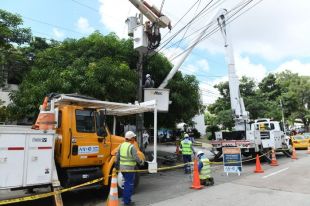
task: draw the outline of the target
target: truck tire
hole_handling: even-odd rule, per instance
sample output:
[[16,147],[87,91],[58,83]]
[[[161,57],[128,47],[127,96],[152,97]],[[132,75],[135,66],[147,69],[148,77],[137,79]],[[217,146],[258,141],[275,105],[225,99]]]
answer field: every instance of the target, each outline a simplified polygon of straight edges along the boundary
[[283,144],[282,147],[283,151],[282,151],[285,156],[290,158],[292,154],[292,146],[290,143],[289,146],[285,144]]
[[262,154],[266,154],[261,157],[263,157],[263,161],[264,159],[269,165],[271,162],[272,156],[271,149],[263,149],[263,150]]
[[222,155],[222,150],[218,150],[218,152],[216,153],[214,153],[214,157],[211,159],[209,160],[211,161],[215,161],[215,162],[219,161],[219,160]]

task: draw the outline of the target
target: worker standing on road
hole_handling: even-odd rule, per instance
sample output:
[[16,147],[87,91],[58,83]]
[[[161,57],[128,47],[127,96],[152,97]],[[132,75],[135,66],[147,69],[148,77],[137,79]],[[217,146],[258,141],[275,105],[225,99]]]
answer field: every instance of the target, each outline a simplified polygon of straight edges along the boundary
[[195,154],[194,147],[193,149],[192,140],[191,142],[188,134],[185,134],[184,137],[185,139],[181,141],[181,145],[180,146],[182,153],[184,165],[184,170],[185,174],[190,174],[191,172],[191,168],[190,163],[192,160],[192,154]]
[[198,168],[200,181],[201,185],[209,186],[214,184],[214,180],[212,176],[211,175],[211,170],[210,163],[209,159],[205,156],[204,152],[200,151],[198,151],[197,156],[199,161]]
[[149,144],[149,135],[147,131],[148,130],[144,130],[143,135],[142,133],[143,141],[144,151],[146,149],[148,144]]
[[134,170],[137,162],[141,165],[145,164],[144,163],[144,160],[140,159],[137,153],[137,151],[134,145],[134,143],[136,140],[136,134],[131,131],[127,131],[125,135],[125,142],[124,142],[120,145],[116,160],[116,167],[118,167],[121,171],[126,171],[124,172],[122,172],[125,181],[124,184],[123,199],[124,205],[131,205],[135,204],[131,201],[132,192],[133,194],[135,173],[134,172],[125,172],[130,170]]

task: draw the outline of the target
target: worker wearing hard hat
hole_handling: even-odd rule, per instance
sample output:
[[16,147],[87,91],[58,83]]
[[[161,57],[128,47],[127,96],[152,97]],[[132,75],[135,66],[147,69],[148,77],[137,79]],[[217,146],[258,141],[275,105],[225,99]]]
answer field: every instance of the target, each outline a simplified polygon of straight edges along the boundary
[[205,156],[204,152],[200,151],[198,151],[197,156],[198,160],[199,160],[198,164],[198,168],[200,181],[201,184],[207,186],[212,185],[214,184],[214,180],[212,176],[211,178],[211,170],[210,163],[209,159]]
[[134,183],[135,173],[133,172],[125,172],[127,171],[134,170],[137,162],[141,165],[145,164],[144,163],[144,159],[139,158],[137,150],[134,145],[134,144],[136,140],[136,134],[131,131],[127,131],[125,135],[125,142],[124,142],[120,145],[119,150],[116,157],[116,165],[122,172],[125,181],[124,184],[123,199],[124,205],[132,205],[131,197],[133,192],[134,187]]
[[146,74],[146,78],[144,86],[144,88],[154,88],[154,82],[151,78],[151,75],[150,74]]
[[193,149],[192,141],[190,139],[188,134],[184,134],[184,137],[185,139],[181,141],[181,145],[180,146],[182,153],[184,165],[184,170],[185,174],[190,174],[191,172],[190,162],[192,161],[192,154],[195,154],[194,147]]

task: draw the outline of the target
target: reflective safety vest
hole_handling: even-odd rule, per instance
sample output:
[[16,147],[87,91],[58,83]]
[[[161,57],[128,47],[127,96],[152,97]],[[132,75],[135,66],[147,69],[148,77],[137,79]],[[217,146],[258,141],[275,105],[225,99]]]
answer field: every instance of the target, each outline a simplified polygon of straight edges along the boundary
[[121,144],[119,152],[120,152],[120,165],[132,166],[136,166],[136,161],[132,155],[131,152],[131,150],[134,145],[128,142],[125,142]]
[[183,140],[181,141],[182,151],[182,155],[191,155],[193,153],[192,148],[192,142],[189,140]]
[[202,166],[199,176],[200,179],[206,179],[211,177],[211,171],[210,162],[208,158],[204,158],[200,160],[203,164],[203,168]]

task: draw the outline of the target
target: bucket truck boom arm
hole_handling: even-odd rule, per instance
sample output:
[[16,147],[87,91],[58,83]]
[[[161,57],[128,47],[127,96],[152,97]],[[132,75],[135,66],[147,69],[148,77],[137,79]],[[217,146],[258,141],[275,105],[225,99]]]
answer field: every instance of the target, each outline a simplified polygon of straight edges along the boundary
[[[159,89],[164,89],[167,85],[170,79],[172,79],[175,74],[182,65],[188,56],[192,51],[195,46],[200,42],[203,37],[203,36],[209,28],[207,25],[202,32],[199,35],[185,51],[179,59],[179,60],[174,66],[164,80],[159,87]],[[226,11],[225,9],[221,9],[212,19],[208,25],[209,25],[217,19],[222,15],[227,12]]]
[[226,52],[226,61],[228,65],[228,73],[229,83],[230,97],[231,107],[235,124],[235,130],[240,131],[244,131],[246,130],[245,126],[248,121],[248,113],[245,109],[243,99],[240,94],[239,84],[239,80],[237,74],[236,76],[234,57],[232,44],[227,34],[227,27],[226,22],[225,15],[227,11],[226,12],[219,16],[217,19],[219,27],[224,40],[224,45]]

